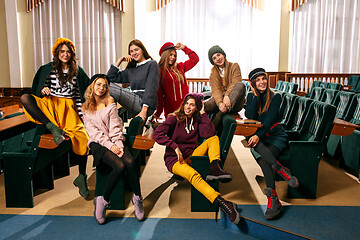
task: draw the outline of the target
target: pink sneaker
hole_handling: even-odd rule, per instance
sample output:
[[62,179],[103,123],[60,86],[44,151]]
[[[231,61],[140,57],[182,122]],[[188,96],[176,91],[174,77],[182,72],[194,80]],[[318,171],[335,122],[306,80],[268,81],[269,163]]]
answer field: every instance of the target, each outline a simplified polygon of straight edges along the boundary
[[135,207],[135,212],[134,214],[138,221],[140,221],[144,220],[144,216],[143,201],[141,196],[136,196],[138,195],[133,194],[132,201]]
[[104,200],[103,196],[99,196],[94,198],[94,203],[95,207],[94,214],[95,219],[97,222],[97,223],[101,225],[105,223],[106,213],[106,208],[108,207],[109,203]]

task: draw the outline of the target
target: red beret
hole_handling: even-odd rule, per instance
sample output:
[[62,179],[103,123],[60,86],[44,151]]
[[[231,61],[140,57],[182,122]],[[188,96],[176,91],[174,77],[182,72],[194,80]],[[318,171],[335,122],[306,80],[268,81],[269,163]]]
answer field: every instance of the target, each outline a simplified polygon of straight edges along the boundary
[[164,51],[172,48],[175,48],[175,45],[171,42],[167,42],[160,48],[159,53],[160,57]]

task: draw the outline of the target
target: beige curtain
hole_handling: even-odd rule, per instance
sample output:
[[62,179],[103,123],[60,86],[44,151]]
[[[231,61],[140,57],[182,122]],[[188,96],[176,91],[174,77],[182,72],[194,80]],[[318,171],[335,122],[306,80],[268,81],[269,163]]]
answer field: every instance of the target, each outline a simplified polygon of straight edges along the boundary
[[[169,2],[174,1],[172,0],[156,0],[156,9],[158,10],[166,6]],[[258,0],[240,0],[242,1],[250,6],[254,8],[258,8]],[[292,0],[294,1],[296,0]]]
[[291,3],[291,11],[293,11],[299,7],[303,4],[308,2],[308,0],[292,0]]
[[[40,4],[46,0],[25,0],[26,2],[27,12],[29,12],[31,11]],[[108,3],[110,3],[109,4],[123,12],[125,12],[123,0],[103,0]]]

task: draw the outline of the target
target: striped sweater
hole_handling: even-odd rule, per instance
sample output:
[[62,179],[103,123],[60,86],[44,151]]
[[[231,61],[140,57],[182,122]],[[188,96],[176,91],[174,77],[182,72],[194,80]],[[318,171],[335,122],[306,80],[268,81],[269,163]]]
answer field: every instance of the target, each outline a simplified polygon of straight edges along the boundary
[[[76,76],[74,76],[72,80],[73,84],[67,81],[66,81],[64,85],[62,85],[56,75],[56,70],[53,69],[48,76],[45,81],[44,87],[48,87],[51,91],[50,95],[57,97],[70,98],[71,98],[75,101],[77,110],[80,117],[83,115],[81,109],[82,103],[78,86]],[[64,70],[64,74],[65,78],[66,78],[68,70]]]

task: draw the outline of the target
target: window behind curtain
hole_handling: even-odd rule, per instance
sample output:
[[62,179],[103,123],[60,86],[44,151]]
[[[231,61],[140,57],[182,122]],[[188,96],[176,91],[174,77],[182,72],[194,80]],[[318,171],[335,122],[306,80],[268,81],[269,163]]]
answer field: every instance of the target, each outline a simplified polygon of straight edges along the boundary
[[52,61],[52,48],[55,42],[58,37],[64,37],[68,38],[74,42],[79,66],[83,67],[89,76],[98,73],[106,73],[111,63],[115,62],[117,57],[121,55],[121,24],[120,11],[102,0],[50,0],[43,3],[32,11],[33,23],[34,57],[34,72],[42,65]]

